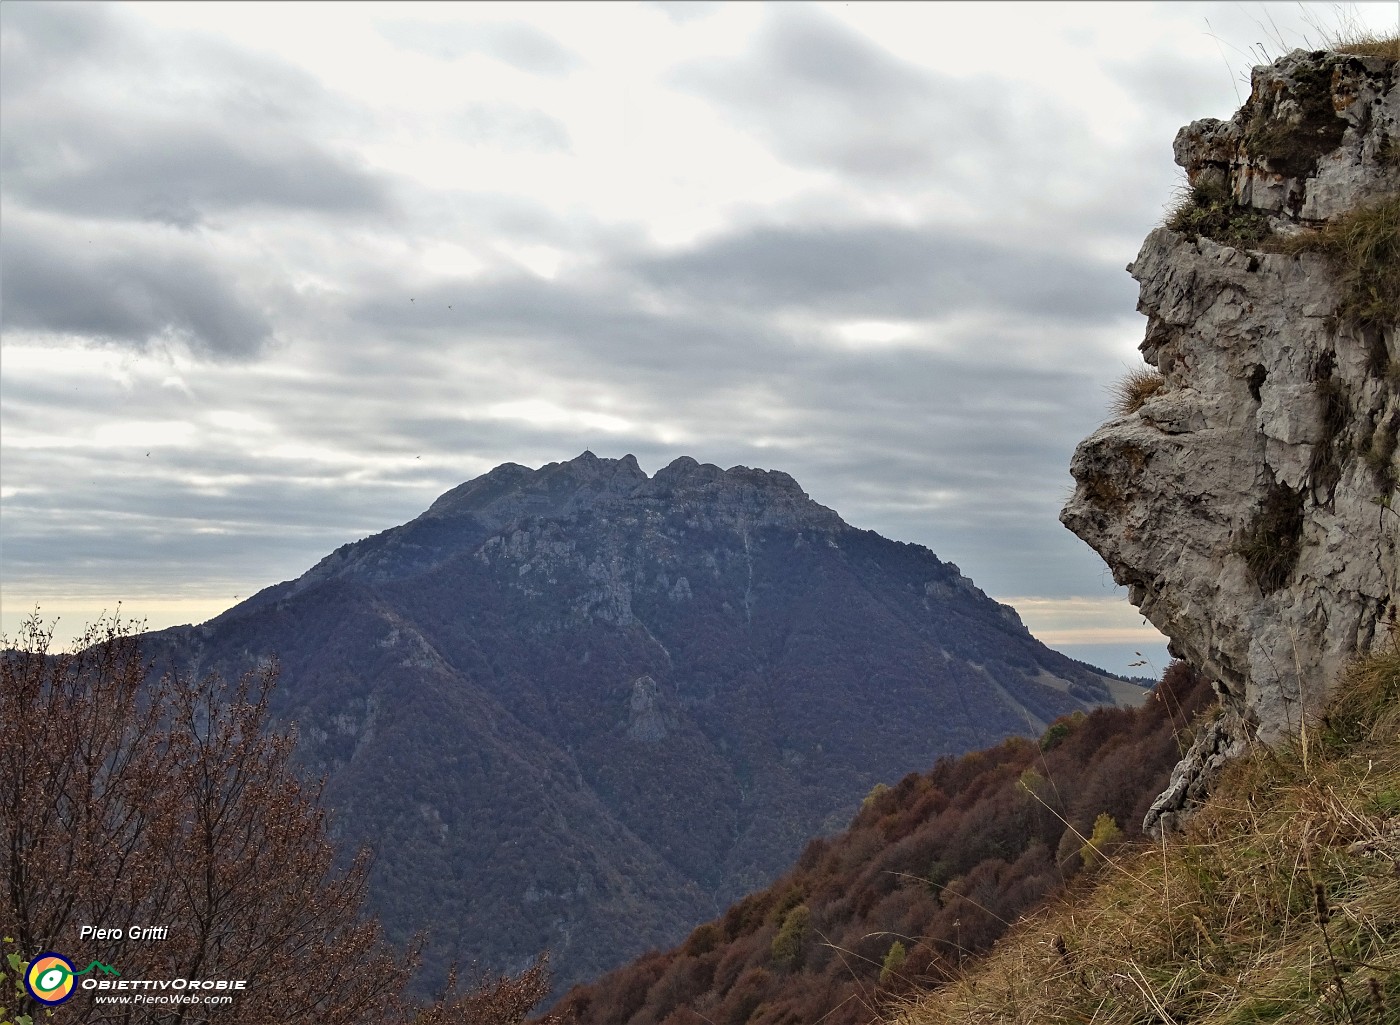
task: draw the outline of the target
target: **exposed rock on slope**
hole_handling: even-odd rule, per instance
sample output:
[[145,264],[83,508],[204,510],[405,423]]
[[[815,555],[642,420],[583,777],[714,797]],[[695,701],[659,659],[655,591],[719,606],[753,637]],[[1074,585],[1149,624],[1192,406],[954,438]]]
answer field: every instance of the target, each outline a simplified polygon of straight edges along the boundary
[[[1337,265],[1307,242],[1326,223],[1400,194],[1400,74],[1394,59],[1296,51],[1269,67],[1255,68],[1251,97],[1231,121],[1203,120],[1180,131],[1175,160],[1187,170],[1197,202],[1223,197],[1199,231],[1163,227],[1150,233],[1130,271],[1141,284],[1139,310],[1150,318],[1141,351],[1166,380],[1136,411],[1108,422],[1080,445],[1071,464],[1077,486],[1060,519],[1101,554],[1146,617],[1171,638],[1173,652],[1213,675],[1230,712],[1187,760],[1157,814],[1170,813],[1198,787],[1191,775],[1229,756],[1253,733],[1268,741],[1298,730],[1304,709],[1316,709],[1344,661],[1381,643],[1397,599],[1397,435],[1400,431],[1400,368],[1394,295],[1372,295],[1362,311]],[[1239,243],[1238,226],[1257,224],[1260,245],[1246,250],[1212,240],[1211,234]],[[1387,245],[1396,254],[1392,212]]]
[[781,472],[710,466],[683,457],[649,478],[633,460],[585,455],[535,470],[508,463],[449,492],[412,522],[341,548],[297,580],[271,587],[204,626],[166,632],[153,655],[232,673],[275,653],[283,665],[276,712],[300,725],[299,754],[326,785],[345,844],[376,848],[370,904],[397,937],[430,928],[430,959],[517,969],[547,946],[561,985],[597,974],[645,948],[675,942],[697,921],[769,880],[795,857],[805,839],[844,823],[873,783],[1016,733],[1033,732],[1067,711],[1111,701],[1110,680],[1038,643],[1017,618],[930,551],[850,527]]

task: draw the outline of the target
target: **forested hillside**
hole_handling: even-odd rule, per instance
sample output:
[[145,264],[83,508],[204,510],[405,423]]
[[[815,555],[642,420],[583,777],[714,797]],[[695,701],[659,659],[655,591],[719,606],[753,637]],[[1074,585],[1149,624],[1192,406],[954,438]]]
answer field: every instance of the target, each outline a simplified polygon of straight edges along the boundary
[[909,774],[892,787],[876,786],[845,833],[809,843],[795,867],[771,886],[740,901],[671,950],[653,952],[589,985],[577,987],[553,1010],[584,1025],[866,1025],[891,999],[955,977],[1022,915],[1073,881],[1099,858],[1088,842],[1104,849],[1140,835],[1139,824],[1190,737],[1196,715],[1213,700],[1209,685],[1184,663],[1173,663],[1144,707],[1131,710],[1107,708],[1060,718],[1036,741],[1016,737],[984,751],[942,760],[928,772]]

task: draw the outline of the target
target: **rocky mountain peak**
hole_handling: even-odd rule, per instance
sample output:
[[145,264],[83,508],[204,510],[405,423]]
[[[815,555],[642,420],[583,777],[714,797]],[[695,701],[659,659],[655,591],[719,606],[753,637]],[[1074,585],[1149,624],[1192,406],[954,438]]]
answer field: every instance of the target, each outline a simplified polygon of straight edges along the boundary
[[725,470],[713,464],[701,463],[689,457],[681,457],[657,472],[648,484],[638,489],[633,498],[648,503],[662,502],[698,511],[703,508],[716,517],[741,527],[782,526],[821,530],[833,530],[845,527],[844,521],[833,511],[813,501],[793,477],[781,471],[735,466]]
[[[470,554],[495,539],[497,549],[503,536],[519,532],[538,541],[563,529],[560,525],[579,517],[594,517],[596,537],[622,553],[637,541],[625,538],[631,525],[677,520],[687,529],[721,530],[745,537],[755,529],[778,527],[811,532],[829,532],[850,529],[835,512],[813,501],[788,473],[737,466],[726,469],[683,455],[649,478],[632,454],[608,459],[585,450],[578,457],[533,468],[507,462],[442,494],[423,514],[407,524],[341,547],[295,581],[279,586],[278,599],[334,577],[381,581],[414,575],[454,557]],[[248,601],[255,606],[268,598],[261,595]],[[509,548],[521,551],[522,539]]]
[[167,631],[151,654],[159,664],[198,664],[232,678],[276,654],[282,670],[276,712],[299,727],[299,757],[342,814],[344,845],[374,844],[371,903],[398,934],[432,930],[425,960],[441,974],[454,958],[510,966],[548,944],[561,985],[592,976],[647,948],[674,944],[714,910],[767,883],[797,856],[804,839],[843,825],[874,783],[1018,732],[1038,732],[1057,717],[1141,692],[1043,646],[1014,617],[928,549],[847,526],[784,473],[678,459],[649,478],[630,457],[607,459],[588,453],[534,469],[509,463],[451,490],[411,522],[343,547],[292,583],[274,586],[202,627]]
[[743,520],[752,526],[780,524],[832,529],[845,526],[837,514],[813,501],[789,473],[738,466],[727,469],[683,455],[648,477],[631,454],[616,459],[602,458],[587,450],[571,460],[547,464],[535,470],[508,462],[443,494],[419,519],[443,519],[470,516],[494,531],[527,517],[553,519],[587,510],[611,510],[618,512],[661,504],[706,511],[724,518]]
[[[1152,818],[1170,821],[1207,784],[1211,772],[1255,737],[1270,742],[1298,733],[1305,715],[1318,709],[1347,659],[1383,644],[1400,592],[1397,436],[1400,432],[1400,353],[1392,282],[1356,300],[1356,282],[1384,281],[1385,265],[1395,258],[1395,206],[1400,189],[1400,73],[1395,59],[1299,51],[1255,71],[1250,99],[1230,122],[1197,121],[1176,136],[1176,158],[1189,174],[1194,193],[1169,225],[1150,233],[1129,271],[1140,284],[1139,310],[1149,318],[1141,353],[1161,374],[1133,410],[1108,422],[1080,444],[1071,463],[1077,489],[1061,513],[1062,522],[1098,551],[1144,615],[1170,638],[1172,651],[1213,676],[1228,712],[1190,752]],[[1325,246],[1327,223],[1368,225],[1392,255],[1343,261]]]
[[499,527],[520,516],[556,516],[593,503],[606,496],[629,494],[648,478],[631,454],[618,459],[604,459],[586,451],[571,460],[547,464],[535,470],[512,463],[502,464],[484,475],[457,486],[437,499],[423,515],[427,518],[442,518],[471,514],[486,524]]

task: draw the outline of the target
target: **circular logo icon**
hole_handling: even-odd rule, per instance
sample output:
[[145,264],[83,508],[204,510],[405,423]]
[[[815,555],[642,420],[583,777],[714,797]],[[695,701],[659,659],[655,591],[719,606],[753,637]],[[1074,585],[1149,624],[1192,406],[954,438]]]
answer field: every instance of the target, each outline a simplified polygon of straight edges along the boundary
[[30,961],[25,974],[25,986],[30,996],[41,1004],[52,1006],[64,1002],[72,996],[75,987],[74,966],[68,959],[54,952],[44,952]]

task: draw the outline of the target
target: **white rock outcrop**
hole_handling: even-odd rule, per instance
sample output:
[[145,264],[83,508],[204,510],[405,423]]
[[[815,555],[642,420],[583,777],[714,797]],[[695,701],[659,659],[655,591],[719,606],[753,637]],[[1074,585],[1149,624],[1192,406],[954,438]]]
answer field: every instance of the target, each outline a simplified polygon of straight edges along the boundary
[[[1400,431],[1400,354],[1394,321],[1347,316],[1342,279],[1324,255],[1235,248],[1199,234],[1161,228],[1150,233],[1130,271],[1141,287],[1138,309],[1149,318],[1141,352],[1165,383],[1134,412],[1111,420],[1080,444],[1070,466],[1077,486],[1060,520],[1100,553],[1143,614],[1170,638],[1172,651],[1213,676],[1228,713],[1181,765],[1148,822],[1168,824],[1199,795],[1210,773],[1254,736],[1268,743],[1298,732],[1305,713],[1317,709],[1348,658],[1385,642],[1400,599],[1397,435]],[[1244,218],[1264,219],[1274,238],[1307,231],[1347,212],[1400,194],[1400,76],[1395,59],[1297,51],[1268,67],[1255,68],[1251,98],[1230,122],[1198,121],[1179,132],[1174,154],[1195,186],[1222,196]]]

